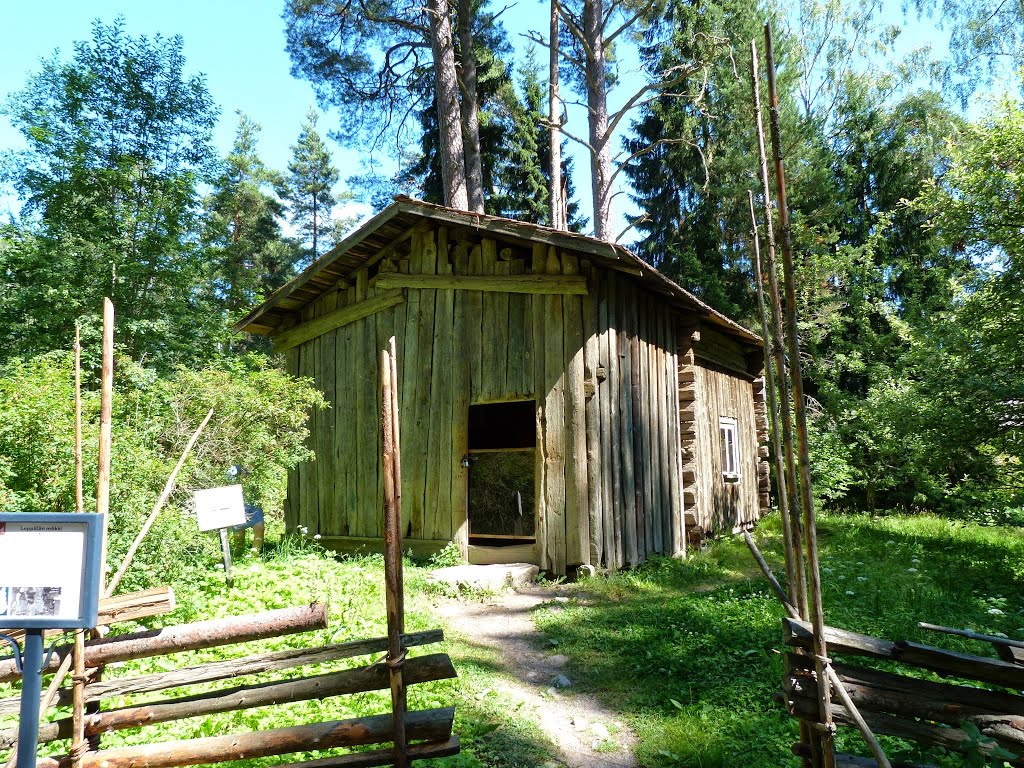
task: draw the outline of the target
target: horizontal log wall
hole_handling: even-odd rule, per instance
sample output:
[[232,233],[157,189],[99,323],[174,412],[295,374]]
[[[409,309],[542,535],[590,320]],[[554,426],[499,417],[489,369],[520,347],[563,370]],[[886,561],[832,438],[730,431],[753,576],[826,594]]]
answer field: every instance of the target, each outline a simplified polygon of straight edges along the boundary
[[[767,414],[765,409],[763,379],[748,373],[749,355],[753,352],[711,328],[683,323],[678,378],[681,413],[684,497],[687,526],[699,526],[700,535],[728,532],[750,525],[769,509],[769,499]],[[723,417],[737,418],[740,470],[738,482],[725,481],[722,472],[722,448],[718,421]]]
[[[594,267],[576,255],[539,244],[531,248],[441,228],[413,230],[372,264],[303,310],[300,323],[376,297],[383,275],[468,276],[555,276],[572,291],[532,293],[530,280],[516,281],[517,291],[404,287],[403,302],[310,339],[286,353],[291,372],[312,377],[332,405],[311,419],[309,444],[318,456],[290,473],[286,523],[338,540],[382,537],[376,352],[393,333],[397,339],[403,464],[403,533],[409,540],[456,541],[467,552],[467,472],[460,464],[468,449],[468,411],[470,404],[530,399],[537,400],[537,562],[556,574],[578,565],[617,567],[639,563],[654,551],[680,555],[683,549],[674,320],[668,307],[641,290],[632,280]],[[579,295],[579,279],[587,279],[588,293]],[[475,285],[453,280],[423,284]]]

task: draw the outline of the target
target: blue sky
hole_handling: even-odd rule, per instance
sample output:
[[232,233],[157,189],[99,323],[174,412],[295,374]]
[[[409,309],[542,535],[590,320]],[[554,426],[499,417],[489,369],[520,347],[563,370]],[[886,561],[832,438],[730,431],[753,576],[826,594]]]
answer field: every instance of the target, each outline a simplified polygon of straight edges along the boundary
[[[281,12],[284,0],[176,0],[167,3],[154,0],[51,0],[36,2],[1,0],[3,21],[0,54],[0,99],[23,87],[28,74],[38,69],[40,59],[58,49],[68,55],[75,40],[88,39],[92,20],[98,18],[109,23],[119,15],[125,18],[127,32],[133,35],[182,35],[189,72],[204,73],[213,98],[221,109],[221,118],[214,138],[222,154],[230,147],[236,125],[235,110],[242,110],[263,126],[259,147],[262,158],[272,167],[284,170],[306,112],[316,101],[309,83],[290,77]],[[516,48],[524,49],[527,44],[521,33],[531,26],[546,27],[546,3],[541,0],[518,0],[502,17]],[[911,46],[934,39],[941,47],[946,36],[935,31],[933,25],[912,22],[905,43]],[[360,153],[332,144],[335,162],[342,170],[342,178],[360,171]],[[586,211],[589,206],[589,183],[586,156],[578,153],[576,183]],[[4,117],[0,116],[0,149],[19,145],[21,139]],[[888,22],[902,26],[906,23],[897,2],[889,0]],[[569,128],[579,135],[586,135],[582,114],[576,113]],[[334,122],[329,114],[320,121],[320,130],[325,133]],[[616,203],[620,220],[625,196],[620,195]]]

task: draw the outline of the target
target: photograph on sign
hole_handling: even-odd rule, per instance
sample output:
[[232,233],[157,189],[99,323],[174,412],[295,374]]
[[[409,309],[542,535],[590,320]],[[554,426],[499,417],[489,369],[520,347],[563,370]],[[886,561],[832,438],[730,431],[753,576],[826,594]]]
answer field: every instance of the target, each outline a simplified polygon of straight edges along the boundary
[[44,618],[60,620],[73,620],[80,616],[82,596],[82,584],[88,525],[83,522],[0,522],[0,618]]
[[198,526],[201,531],[210,531],[244,524],[246,519],[243,499],[242,486],[237,484],[229,486],[195,491],[195,504]]

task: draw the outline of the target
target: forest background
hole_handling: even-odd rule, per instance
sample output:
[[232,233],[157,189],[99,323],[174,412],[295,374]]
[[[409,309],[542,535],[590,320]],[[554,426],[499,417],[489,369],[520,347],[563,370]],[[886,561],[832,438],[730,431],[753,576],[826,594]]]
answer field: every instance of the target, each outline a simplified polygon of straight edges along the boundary
[[[98,315],[103,295],[118,306],[118,350],[115,508],[124,516],[114,535],[127,543],[195,424],[211,405],[218,414],[181,486],[179,514],[189,489],[215,483],[232,462],[253,468],[246,491],[272,511],[281,507],[285,469],[306,458],[304,414],[323,400],[308,383],[285,377],[262,341],[233,334],[231,323],[337,241],[354,222],[338,212],[352,199],[378,210],[398,193],[620,240],[718,310],[757,328],[747,190],[758,189],[748,44],[773,22],[791,203],[817,496],[835,510],[931,512],[995,523],[1024,521],[1024,111],[1019,99],[1024,30],[1019,8],[987,0],[923,0],[905,13],[944,26],[949,46],[907,48],[881,4],[812,0],[785,6],[747,0],[558,0],[557,23],[532,33],[532,47],[513,45],[503,20],[517,11],[484,2],[289,0],[282,10],[282,40],[295,77],[309,82],[325,115],[310,109],[282,168],[263,162],[258,123],[239,112],[231,151],[218,154],[212,137],[221,115],[203,76],[187,66],[188,41],[178,36],[132,35],[122,18],[96,20],[71,49],[43,58],[2,109],[21,138],[2,155],[2,184],[12,212],[0,226],[0,508],[48,510],[73,507],[70,347],[76,323],[83,334],[87,430],[95,431]],[[199,543],[177,535],[173,515],[151,545],[153,562],[186,563]],[[343,179],[331,155],[344,145],[388,159]],[[559,100],[549,105],[551,29],[558,29]],[[629,196],[628,214],[615,215],[616,197]]]

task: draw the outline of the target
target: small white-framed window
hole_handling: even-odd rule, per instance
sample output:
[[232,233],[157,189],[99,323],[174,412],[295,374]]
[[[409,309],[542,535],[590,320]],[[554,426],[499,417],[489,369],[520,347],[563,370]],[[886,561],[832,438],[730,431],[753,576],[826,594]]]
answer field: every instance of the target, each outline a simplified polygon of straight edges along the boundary
[[739,480],[740,474],[738,428],[737,420],[733,417],[720,417],[719,422],[721,448],[722,470],[723,480],[727,482],[735,482]]

